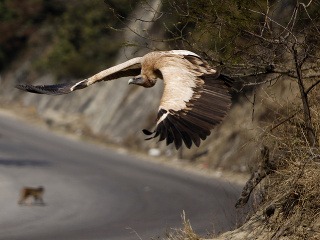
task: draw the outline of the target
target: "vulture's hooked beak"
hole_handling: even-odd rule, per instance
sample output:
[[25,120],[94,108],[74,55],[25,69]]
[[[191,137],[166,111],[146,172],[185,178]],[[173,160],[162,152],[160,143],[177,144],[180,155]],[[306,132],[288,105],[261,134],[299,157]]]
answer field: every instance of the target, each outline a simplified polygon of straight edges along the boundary
[[145,82],[143,78],[140,76],[136,76],[138,77],[135,77],[129,80],[128,83],[128,84],[132,84],[141,85]]

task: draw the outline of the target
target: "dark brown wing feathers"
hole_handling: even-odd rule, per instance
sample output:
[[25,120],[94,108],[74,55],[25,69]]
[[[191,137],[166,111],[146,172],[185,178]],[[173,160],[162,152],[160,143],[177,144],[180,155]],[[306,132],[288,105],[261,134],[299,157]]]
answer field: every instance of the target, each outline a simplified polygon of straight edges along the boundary
[[84,81],[80,82],[77,82],[65,83],[53,85],[40,85],[36,86],[30,85],[18,85],[15,87],[21,90],[33,93],[42,94],[57,95],[61,94],[65,94],[70,93],[70,92],[75,90],[84,88],[87,86]]
[[[187,148],[191,148],[193,142],[198,147],[200,144],[201,140],[205,140],[210,134],[210,130],[222,121],[230,107],[231,103],[231,98],[229,93],[229,89],[232,84],[233,80],[225,75],[219,75],[219,77],[215,74],[207,74],[199,77],[204,81],[204,84],[199,84],[194,90],[195,93],[193,98],[185,105],[187,105],[186,109],[179,111],[170,110],[168,115],[159,123],[153,133],[148,130],[148,135],[152,135],[154,133],[154,136],[147,138],[149,139],[154,138],[159,136],[159,141],[166,139],[167,145],[174,142],[176,149],[180,148],[183,141]],[[160,108],[157,119],[159,120],[167,111]]]

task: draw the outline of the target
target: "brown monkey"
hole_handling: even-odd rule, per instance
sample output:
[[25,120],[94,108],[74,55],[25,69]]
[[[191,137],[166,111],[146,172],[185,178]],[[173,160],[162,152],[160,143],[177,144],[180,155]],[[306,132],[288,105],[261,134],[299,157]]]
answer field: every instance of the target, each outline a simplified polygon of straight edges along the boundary
[[34,199],[34,203],[36,203],[44,205],[43,196],[45,190],[44,187],[40,186],[38,188],[26,187],[22,188],[21,191],[20,195],[20,199],[18,202],[18,204],[26,204],[26,200],[31,197],[35,198]]

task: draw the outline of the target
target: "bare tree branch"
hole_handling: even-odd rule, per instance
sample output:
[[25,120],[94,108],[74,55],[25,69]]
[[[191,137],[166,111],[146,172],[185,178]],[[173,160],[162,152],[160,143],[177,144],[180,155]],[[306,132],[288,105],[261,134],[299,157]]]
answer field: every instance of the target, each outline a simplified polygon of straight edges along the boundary
[[318,80],[318,81],[311,85],[305,92],[307,94],[309,94],[310,91],[320,83],[320,80]]

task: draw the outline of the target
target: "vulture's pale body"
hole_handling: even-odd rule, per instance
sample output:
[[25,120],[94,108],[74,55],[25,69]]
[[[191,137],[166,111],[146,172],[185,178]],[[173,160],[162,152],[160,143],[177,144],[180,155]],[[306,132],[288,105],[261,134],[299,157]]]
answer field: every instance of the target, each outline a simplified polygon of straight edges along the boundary
[[174,50],[170,51],[165,51],[151,52],[141,57],[134,58],[125,62],[102,71],[91,77],[82,81],[52,85],[41,85],[37,86],[27,85],[18,85],[17,88],[34,93],[56,95],[69,93],[76,90],[85,88],[97,82],[111,80],[128,76],[136,76],[129,80],[129,84],[134,84],[146,87],[153,87],[158,79],[164,79],[164,89],[162,98],[161,98],[155,130],[151,132],[147,130],[142,131],[147,135],[151,135],[148,139],[159,137],[159,141],[166,139],[167,144],[174,143],[177,149],[181,147],[183,141],[189,149],[194,144],[199,147],[201,140],[205,140],[215,126],[222,121],[230,107],[231,103],[231,99],[229,91],[232,80],[224,75],[220,74],[196,54],[192,52],[183,50]]

